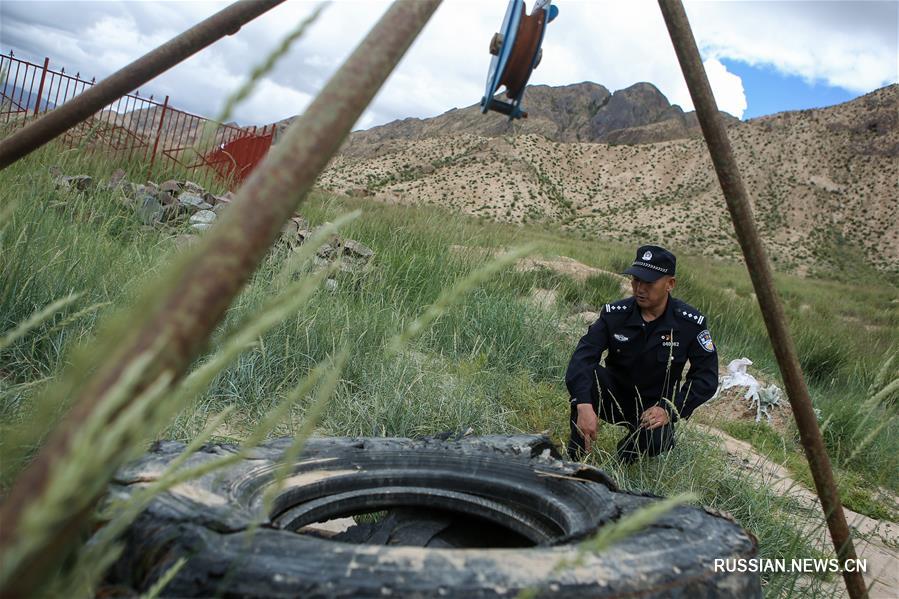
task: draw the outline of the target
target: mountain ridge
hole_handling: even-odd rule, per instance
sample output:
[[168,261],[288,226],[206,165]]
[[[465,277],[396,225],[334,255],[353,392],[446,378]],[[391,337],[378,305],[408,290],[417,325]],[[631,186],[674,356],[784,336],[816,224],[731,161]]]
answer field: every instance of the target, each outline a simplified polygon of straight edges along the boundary
[[[600,84],[587,81],[563,86],[532,85],[526,89],[522,105],[528,113],[527,118],[510,121],[506,116],[493,112],[482,114],[478,104],[451,109],[437,116],[425,118],[409,117],[351,133],[341,152],[353,155],[377,154],[378,145],[399,139],[403,140],[460,134],[473,134],[488,137],[529,134],[541,135],[552,141],[569,142],[645,143],[699,136],[701,132],[694,112],[684,112],[680,106],[673,104],[651,83],[639,82],[613,93]],[[285,129],[296,117],[291,117],[277,123],[279,130]],[[722,111],[722,115],[729,124],[739,123],[738,119]]]
[[[591,134],[605,137],[605,142],[555,141],[546,136],[547,121],[537,122],[537,133],[518,128],[504,134],[469,133],[464,109],[446,112],[429,132],[406,124],[405,138],[395,125],[354,133],[320,178],[320,185],[335,192],[365,195],[390,203],[433,204],[475,215],[512,223],[554,223],[585,235],[628,241],[670,243],[721,258],[740,259],[740,254],[707,149],[699,133],[681,136],[690,126],[675,121],[689,116],[658,103],[643,115],[633,112],[632,127],[590,129]],[[778,268],[805,274],[862,263],[882,272],[899,273],[899,115],[899,85],[894,84],[833,107],[785,112],[744,121],[730,120],[729,133],[763,238]],[[576,114],[563,114],[567,126],[551,125],[570,137],[596,122],[585,108],[593,98],[613,99],[593,87],[594,96],[556,99],[575,108]]]

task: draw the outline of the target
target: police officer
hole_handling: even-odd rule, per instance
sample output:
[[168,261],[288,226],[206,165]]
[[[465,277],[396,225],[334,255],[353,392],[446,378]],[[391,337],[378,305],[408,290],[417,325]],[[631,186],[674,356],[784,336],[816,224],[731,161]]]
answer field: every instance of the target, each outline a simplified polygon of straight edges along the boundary
[[[694,308],[669,294],[675,285],[675,256],[664,248],[647,245],[639,248],[633,263],[624,273],[631,275],[632,297],[604,306],[598,319],[581,339],[570,360],[566,375],[566,383],[571,399],[571,433],[568,450],[571,459],[579,460],[595,438],[599,419],[628,428],[628,434],[618,443],[618,457],[625,462],[631,462],[640,455],[656,456],[674,446],[674,421],[688,418],[697,407],[709,399],[717,389],[718,359],[705,316]],[[681,377],[687,359],[691,365],[681,385]],[[605,366],[599,360],[605,351]]]

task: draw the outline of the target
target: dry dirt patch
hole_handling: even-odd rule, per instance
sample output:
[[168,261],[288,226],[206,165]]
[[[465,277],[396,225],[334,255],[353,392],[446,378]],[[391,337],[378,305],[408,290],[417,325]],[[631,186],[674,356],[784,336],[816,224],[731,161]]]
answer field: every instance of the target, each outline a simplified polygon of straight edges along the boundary
[[[623,276],[615,273],[586,265],[578,261],[566,256],[559,256],[550,258],[533,258],[531,257],[520,259],[516,266],[516,271],[525,272],[546,268],[553,270],[561,274],[569,276],[578,281],[582,282],[592,276],[601,275],[608,275],[620,279],[622,283],[628,283],[627,279]],[[627,289],[630,290],[629,283]]]

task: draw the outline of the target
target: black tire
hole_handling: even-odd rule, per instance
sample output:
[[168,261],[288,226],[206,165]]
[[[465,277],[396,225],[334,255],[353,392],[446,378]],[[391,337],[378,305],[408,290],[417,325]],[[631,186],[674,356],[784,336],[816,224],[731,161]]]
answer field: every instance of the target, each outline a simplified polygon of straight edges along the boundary
[[[676,508],[650,526],[599,555],[579,554],[576,541],[656,498],[620,491],[599,469],[560,460],[554,446],[543,436],[475,437],[452,441],[393,439],[315,439],[308,442],[270,516],[260,517],[262,496],[290,439],[272,440],[235,466],[180,486],[156,498],[125,535],[125,550],[108,577],[111,585],[145,591],[182,556],[189,560],[164,590],[163,596],[284,597],[482,597],[515,596],[524,589],[536,589],[539,596],[606,597],[761,597],[758,575],[714,572],[715,558],[748,558],[756,555],[756,540],[726,516],[693,507]],[[482,523],[475,536],[499,535],[517,547],[448,549],[460,536],[446,533],[438,543],[419,547],[349,543],[293,531],[319,520],[398,507],[437,509]],[[155,477],[184,448],[180,443],[162,442],[142,459],[121,470],[109,496],[125,496]],[[187,465],[198,464],[237,451],[233,446],[214,445],[192,455]],[[387,536],[428,511],[399,509],[399,519],[387,518]],[[415,521],[419,534],[430,525]],[[448,530],[439,523],[432,529]]]

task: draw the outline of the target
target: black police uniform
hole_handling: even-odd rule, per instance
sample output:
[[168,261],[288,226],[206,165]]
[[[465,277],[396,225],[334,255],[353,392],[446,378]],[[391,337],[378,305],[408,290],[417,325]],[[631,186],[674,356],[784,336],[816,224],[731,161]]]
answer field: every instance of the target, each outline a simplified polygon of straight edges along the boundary
[[[664,313],[653,321],[645,322],[634,297],[605,305],[599,318],[581,339],[571,358],[566,375],[566,382],[571,398],[571,434],[568,451],[572,459],[579,459],[585,449],[583,439],[576,427],[578,404],[591,403],[601,420],[625,426],[630,432],[618,445],[619,458],[629,462],[641,454],[652,456],[671,448],[674,443],[674,422],[680,418],[688,418],[695,409],[714,394],[718,381],[718,359],[705,316],[688,304],[669,295]],[[640,415],[655,404],[669,412],[669,424],[651,431],[640,427]],[[681,385],[681,379],[685,363],[689,359],[691,365]],[[603,352],[607,352],[604,367],[599,363]],[[638,252],[638,256],[649,246],[643,246]]]

